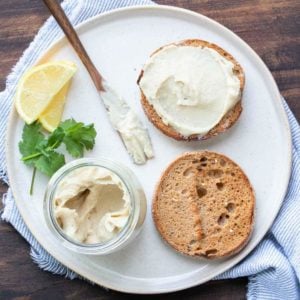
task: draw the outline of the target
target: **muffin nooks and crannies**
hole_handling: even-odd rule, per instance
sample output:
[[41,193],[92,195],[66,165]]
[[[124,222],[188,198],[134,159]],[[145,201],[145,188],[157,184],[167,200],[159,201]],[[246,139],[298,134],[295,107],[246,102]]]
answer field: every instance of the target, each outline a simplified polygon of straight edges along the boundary
[[214,44],[201,40],[192,39],[164,46],[153,53],[141,72],[138,81],[141,92],[141,102],[144,110],[150,121],[165,134],[177,140],[194,140],[199,139],[204,140],[223,132],[232,126],[238,119],[242,110],[241,99],[245,81],[243,69],[235,59],[226,51]]
[[248,179],[239,166],[226,156],[208,151],[187,153],[181,156],[171,163],[162,175],[154,196],[152,209],[154,222],[163,239],[179,252],[192,256],[210,258],[219,258],[235,254],[245,246],[249,239],[253,228],[255,199],[254,192]]

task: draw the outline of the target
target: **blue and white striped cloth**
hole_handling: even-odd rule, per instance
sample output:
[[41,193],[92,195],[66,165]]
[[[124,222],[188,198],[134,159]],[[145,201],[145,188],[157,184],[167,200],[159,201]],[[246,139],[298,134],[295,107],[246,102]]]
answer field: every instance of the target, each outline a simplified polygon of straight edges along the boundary
[[[248,257],[232,269],[217,277],[216,279],[235,278],[249,275],[249,281],[247,299],[300,299],[300,290],[299,286],[300,270],[300,155],[300,132],[299,125],[286,104],[284,103],[292,131],[293,147],[293,157],[292,172],[287,194],[279,214],[271,229],[264,239]],[[22,74],[29,66],[33,65],[40,54],[48,48],[50,44],[63,34],[51,16],[42,27],[37,35],[7,78],[6,88],[0,95],[0,135],[4,137],[5,133],[8,115],[11,108],[12,100],[18,80]],[[15,228],[28,242],[31,246],[31,258],[43,269],[72,279],[79,276],[62,265],[47,253],[37,242],[25,225],[16,207],[10,188],[3,199],[4,209],[1,215],[2,219],[12,224]],[[78,24],[88,18],[114,8],[132,5],[149,4],[153,2],[146,0],[68,0],[63,2],[63,7],[74,25]],[[1,138],[0,143],[0,178],[9,184],[6,174],[6,169],[4,145],[5,139]]]

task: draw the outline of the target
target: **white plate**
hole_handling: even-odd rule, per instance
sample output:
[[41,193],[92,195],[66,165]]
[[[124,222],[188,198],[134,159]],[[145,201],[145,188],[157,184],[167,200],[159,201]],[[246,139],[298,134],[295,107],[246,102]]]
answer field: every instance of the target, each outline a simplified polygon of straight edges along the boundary
[[[155,158],[143,166],[135,166],[129,158],[117,134],[111,127],[97,93],[85,69],[65,39],[61,39],[51,47],[42,60],[55,59],[69,59],[75,61],[79,67],[72,84],[63,118],[73,117],[86,123],[94,122],[98,133],[95,149],[86,156],[106,156],[124,163],[136,173],[143,185],[148,199],[148,213],[143,231],[135,241],[126,248],[114,254],[101,257],[78,255],[63,248],[47,229],[42,210],[43,196],[48,179],[39,173],[36,179],[34,197],[28,195],[32,170],[21,163],[18,145],[24,125],[13,108],[8,128],[7,162],[10,181],[18,208],[30,230],[42,246],[59,261],[79,274],[100,285],[116,290],[135,293],[159,293],[179,290],[203,283],[233,266],[248,254],[263,237],[271,225],[281,205],[289,180],[291,161],[291,143],[289,127],[278,89],[269,71],[256,54],[240,38],[224,27],[208,18],[190,11],[171,7],[156,6],[121,9],[101,15],[89,20],[77,28],[78,32],[92,59],[104,76],[128,101],[132,105],[149,129],[155,151]],[[245,171],[253,184],[257,198],[255,227],[252,238],[246,248],[234,257],[220,261],[200,261],[180,255],[163,243],[155,229],[150,212],[151,198],[155,184],[164,168],[178,155],[184,152],[198,149],[208,149],[224,153],[236,161]],[[244,110],[237,124],[223,135],[205,142],[178,142],[163,135],[146,119],[139,101],[139,92],[136,82],[139,73],[145,61],[154,50],[165,44],[187,38],[198,38],[216,43],[231,53],[243,66],[246,76],[246,83],[243,101]]]

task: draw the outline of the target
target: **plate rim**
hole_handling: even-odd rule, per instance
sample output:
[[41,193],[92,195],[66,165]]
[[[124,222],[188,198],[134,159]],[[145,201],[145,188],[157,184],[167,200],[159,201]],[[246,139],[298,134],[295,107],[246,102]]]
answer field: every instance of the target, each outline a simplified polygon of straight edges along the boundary
[[[88,19],[75,26],[77,32],[83,30],[94,22],[107,16],[126,12],[159,10],[162,11],[169,11],[183,15],[189,15],[213,24],[218,27],[229,35],[243,45],[256,60],[264,70],[272,87],[273,90],[277,97],[273,101],[277,106],[276,111],[281,115],[287,136],[288,161],[287,172],[284,181],[282,193],[278,202],[278,206],[275,211],[273,219],[263,232],[252,246],[243,250],[238,257],[232,257],[230,263],[220,271],[216,271],[213,275],[209,275],[207,278],[195,280],[191,283],[184,286],[179,286],[171,289],[159,287],[156,289],[152,287],[145,291],[129,289],[123,286],[117,286],[102,282],[90,274],[80,270],[74,266],[70,266],[67,262],[63,261],[59,254],[51,250],[49,251],[42,239],[36,237],[35,226],[33,222],[29,222],[23,215],[21,202],[14,196],[16,205],[21,215],[24,222],[34,237],[42,246],[47,252],[63,265],[84,278],[89,280],[99,285],[119,292],[141,294],[161,294],[183,290],[202,284],[208,281],[230,269],[245,258],[249,253],[253,251],[262,240],[271,227],[276,218],[281,207],[286,194],[291,173],[292,159],[292,137],[287,115],[284,108],[281,95],[279,89],[271,72],[257,53],[240,37],[228,28],[216,21],[202,14],[183,8],[166,5],[133,5],[135,6],[124,7],[115,9],[99,14]],[[9,113],[5,139],[5,149],[6,161],[10,160],[9,142],[8,142],[13,122],[13,116],[15,112],[15,108],[13,103]],[[43,57],[66,39],[65,34],[52,42],[46,50],[39,55],[35,62],[39,61]],[[15,195],[13,186],[10,174],[12,174],[10,164],[6,164],[9,181],[9,186],[13,195]]]

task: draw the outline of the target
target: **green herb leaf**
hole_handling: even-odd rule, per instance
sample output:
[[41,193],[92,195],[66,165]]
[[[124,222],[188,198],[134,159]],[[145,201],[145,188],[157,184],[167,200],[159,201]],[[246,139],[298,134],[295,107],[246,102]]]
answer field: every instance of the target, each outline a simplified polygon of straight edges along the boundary
[[65,164],[65,156],[54,151],[52,151],[47,153],[47,156],[40,156],[40,158],[36,160],[35,165],[36,169],[48,176],[52,176],[55,172]]
[[92,149],[95,143],[96,131],[94,128],[94,124],[85,125],[81,122],[77,123],[74,119],[70,119],[61,123],[60,126],[64,131],[65,135],[63,142],[66,146],[67,151],[74,157],[82,157],[84,152],[84,148],[88,150]]
[[60,127],[58,127],[52,132],[48,138],[47,143],[47,147],[52,149],[53,150],[59,147],[61,144],[63,140],[65,135],[64,130]]
[[19,143],[19,150],[23,157],[21,158],[25,158],[28,157],[28,159],[24,160],[24,163],[28,165],[33,166],[35,161],[39,156],[35,156],[35,155],[38,151],[38,147],[44,142],[45,138],[43,134],[41,132],[41,126],[39,123],[35,122],[35,123],[28,125],[26,123],[23,129],[22,139]]
[[69,152],[72,157],[77,158],[82,157],[84,152],[84,148],[82,144],[75,141],[71,138],[67,137],[64,138],[64,143],[68,152]]

